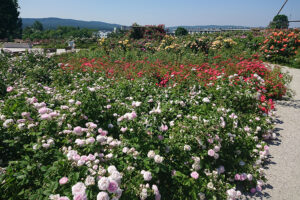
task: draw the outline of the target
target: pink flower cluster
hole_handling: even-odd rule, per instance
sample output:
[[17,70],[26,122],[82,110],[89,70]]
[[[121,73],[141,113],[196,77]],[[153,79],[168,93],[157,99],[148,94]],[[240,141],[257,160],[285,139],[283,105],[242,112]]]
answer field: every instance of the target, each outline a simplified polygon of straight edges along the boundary
[[99,190],[103,190],[97,195],[97,200],[100,199],[100,200],[105,199],[109,199],[109,194],[108,196],[107,192],[111,194],[115,194],[116,199],[118,199],[120,198],[122,194],[122,189],[121,191],[120,187],[122,176],[118,171],[115,166],[112,165],[107,168],[108,175],[110,176],[106,177],[104,176],[100,178],[98,182],[98,186]]
[[132,113],[127,113],[117,119],[118,122],[120,122],[126,119],[127,120],[132,120],[136,118],[137,116],[136,112],[134,111],[130,112]]
[[252,181],[253,177],[252,174],[249,174],[243,173],[241,174],[236,174],[235,176],[235,180],[238,181],[243,181],[247,180]]
[[73,200],[87,200],[86,190],[86,186],[83,184],[85,183],[79,182],[74,185],[72,187]]

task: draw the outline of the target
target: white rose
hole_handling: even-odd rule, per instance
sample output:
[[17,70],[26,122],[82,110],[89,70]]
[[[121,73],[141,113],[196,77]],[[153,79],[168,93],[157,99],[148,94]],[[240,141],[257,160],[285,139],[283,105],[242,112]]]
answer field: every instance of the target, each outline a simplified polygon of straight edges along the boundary
[[110,174],[109,179],[111,179],[115,181],[119,184],[120,184],[122,177],[122,175],[117,171],[113,171],[111,175]]
[[109,197],[107,193],[105,192],[99,192],[97,196],[97,200],[109,200]]
[[189,145],[184,145],[184,151],[190,151],[191,150],[191,146]]
[[73,187],[72,185],[72,193],[74,196],[79,193],[82,194],[84,194],[86,189],[86,186],[83,184],[85,183],[80,182],[76,183]]
[[157,154],[154,158],[154,161],[157,163],[162,163],[164,159],[164,158],[158,155]]
[[[102,177],[98,182],[98,188],[101,190],[107,190],[107,189],[109,185],[109,179],[106,177]],[[98,197],[97,198],[98,200]]]
[[147,155],[149,159],[150,158],[154,158],[155,156],[155,152],[152,150],[150,150]]
[[143,177],[145,181],[150,181],[152,178],[151,172],[147,171],[146,171],[143,173]]
[[87,178],[85,180],[85,185],[88,186],[96,184],[95,183],[95,178],[91,176],[87,176]]
[[111,174],[116,171],[117,171],[116,167],[112,165],[108,167],[107,170],[109,174]]

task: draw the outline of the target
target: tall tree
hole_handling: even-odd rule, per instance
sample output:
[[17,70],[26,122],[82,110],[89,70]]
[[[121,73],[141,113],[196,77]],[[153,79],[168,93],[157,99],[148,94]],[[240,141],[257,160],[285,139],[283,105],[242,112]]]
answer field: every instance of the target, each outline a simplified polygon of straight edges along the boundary
[[43,29],[43,24],[39,21],[35,21],[32,26],[32,27],[34,30],[43,31],[44,27]]
[[0,0],[0,39],[8,38],[10,39],[20,37],[22,32],[22,21],[20,17],[19,19],[19,14],[18,7],[19,9],[18,0]]
[[289,27],[289,23],[288,18],[286,15],[276,15],[273,19],[274,20],[270,23],[269,27],[271,28],[280,29],[287,29]]

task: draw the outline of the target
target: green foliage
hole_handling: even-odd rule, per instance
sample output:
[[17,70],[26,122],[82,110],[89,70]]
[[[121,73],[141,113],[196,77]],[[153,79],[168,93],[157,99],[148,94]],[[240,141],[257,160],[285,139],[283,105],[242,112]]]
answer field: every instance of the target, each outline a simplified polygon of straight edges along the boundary
[[18,8],[19,8],[17,0],[0,0],[0,39],[2,39],[6,38],[11,39],[16,38],[21,36],[22,28],[22,21],[20,17],[19,19],[19,13]]
[[274,20],[270,23],[269,27],[273,29],[287,29],[289,26],[288,17],[285,15],[277,15],[272,19]]
[[34,25],[34,27],[26,27],[23,32],[23,39],[37,40],[40,39],[61,39],[80,38],[93,38],[93,33],[97,30],[88,29],[84,28],[82,29],[74,27],[62,26],[58,27],[57,29],[51,30],[39,30],[42,28],[39,24],[39,23]]
[[300,69],[300,49],[299,47],[298,52],[294,58],[293,58],[291,62],[291,66],[296,68]]
[[43,31],[44,27],[43,29],[43,24],[41,22],[37,21],[35,21],[32,26],[33,29],[39,31]]
[[175,32],[175,35],[178,36],[183,36],[188,34],[188,32],[185,28],[181,27],[178,27]]

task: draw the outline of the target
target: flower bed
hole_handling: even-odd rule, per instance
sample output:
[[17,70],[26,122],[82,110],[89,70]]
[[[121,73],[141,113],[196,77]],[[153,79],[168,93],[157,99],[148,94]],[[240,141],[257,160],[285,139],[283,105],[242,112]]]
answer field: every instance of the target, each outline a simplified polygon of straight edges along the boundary
[[268,147],[264,141],[276,136],[272,133],[272,116],[273,103],[271,97],[277,97],[285,94],[286,75],[280,73],[279,69],[272,70],[263,66],[261,62],[245,60],[234,61],[219,61],[214,64],[192,65],[164,65],[158,61],[154,63],[144,60],[133,63],[106,58],[76,61],[80,64],[54,64],[53,60],[42,56],[26,55],[18,60],[0,56],[2,86],[0,108],[0,151],[2,166],[0,174],[1,199],[96,199],[100,200],[117,199],[238,199],[242,194],[236,188],[254,193],[261,190],[265,180],[262,166],[269,153]]

